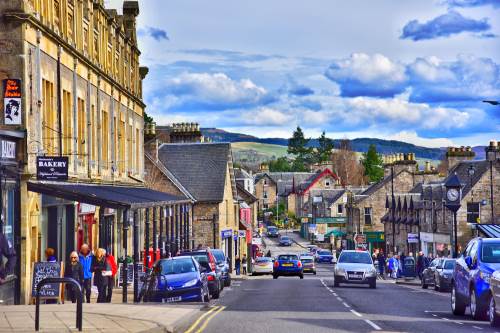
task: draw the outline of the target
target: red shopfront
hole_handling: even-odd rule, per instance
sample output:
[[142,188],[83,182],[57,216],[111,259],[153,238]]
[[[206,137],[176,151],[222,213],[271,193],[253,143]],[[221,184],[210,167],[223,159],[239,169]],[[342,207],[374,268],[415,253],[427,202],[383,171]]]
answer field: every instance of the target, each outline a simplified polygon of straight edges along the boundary
[[95,228],[96,220],[95,215],[96,207],[92,205],[80,203],[78,205],[77,234],[77,249],[80,249],[84,243],[88,244],[91,249],[93,249],[95,244],[93,234],[94,236],[93,229]]

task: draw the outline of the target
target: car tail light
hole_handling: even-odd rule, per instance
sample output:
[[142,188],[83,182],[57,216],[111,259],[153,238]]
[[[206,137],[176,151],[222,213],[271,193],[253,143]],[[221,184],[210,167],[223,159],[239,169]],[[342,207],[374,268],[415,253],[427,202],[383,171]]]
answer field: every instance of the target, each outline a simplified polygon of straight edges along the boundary
[[301,269],[302,265],[301,260],[300,262],[299,260],[297,265],[299,269],[300,267]]
[[277,261],[274,262],[274,267],[278,267],[279,266],[279,262]]
[[208,281],[214,281],[215,279],[213,275],[208,275],[207,278]]

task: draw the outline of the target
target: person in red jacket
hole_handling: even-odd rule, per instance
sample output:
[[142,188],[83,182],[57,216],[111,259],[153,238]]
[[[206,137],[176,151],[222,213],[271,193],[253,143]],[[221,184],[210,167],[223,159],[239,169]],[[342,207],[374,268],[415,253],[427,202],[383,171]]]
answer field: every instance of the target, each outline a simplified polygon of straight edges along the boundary
[[117,265],[114,257],[111,253],[107,253],[106,256],[106,260],[109,265],[111,268],[112,275],[108,277],[109,281],[108,282],[108,289],[106,297],[106,302],[111,303],[113,287],[114,287],[115,276],[117,272]]

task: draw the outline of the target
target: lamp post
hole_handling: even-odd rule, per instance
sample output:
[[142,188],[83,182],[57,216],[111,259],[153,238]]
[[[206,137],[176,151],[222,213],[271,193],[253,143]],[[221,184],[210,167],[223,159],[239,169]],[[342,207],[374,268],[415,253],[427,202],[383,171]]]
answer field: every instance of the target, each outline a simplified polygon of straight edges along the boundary
[[444,185],[446,189],[445,206],[453,212],[453,236],[454,250],[453,257],[456,258],[458,257],[458,248],[457,231],[458,227],[457,218],[457,212],[461,206],[462,186],[459,178],[455,173],[448,179]]
[[392,202],[391,202],[392,232],[393,253],[395,256],[397,252],[397,248],[395,240],[395,206],[396,200],[395,202],[394,187],[394,167],[395,166],[391,165],[391,198]]
[[498,148],[497,142],[492,140],[489,145],[485,150],[486,152],[486,158],[489,162],[490,170],[490,195],[491,215],[491,223],[495,225],[494,204],[493,183],[493,163],[497,160]]
[[473,204],[474,202],[474,195],[472,183],[472,177],[474,176],[476,169],[474,165],[472,163],[468,168],[469,183],[471,188],[471,199]]

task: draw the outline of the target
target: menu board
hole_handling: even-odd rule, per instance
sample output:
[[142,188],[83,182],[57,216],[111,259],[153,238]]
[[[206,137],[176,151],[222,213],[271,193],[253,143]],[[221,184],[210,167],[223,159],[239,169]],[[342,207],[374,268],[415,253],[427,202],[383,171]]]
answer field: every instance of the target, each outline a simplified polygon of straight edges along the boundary
[[[35,262],[33,268],[32,292],[31,293],[32,297],[36,297],[36,289],[39,282],[44,279],[50,277],[61,277],[61,263],[55,262]],[[41,299],[54,298],[59,298],[61,289],[61,283],[53,283],[51,284],[47,284],[42,287],[39,294]]]

